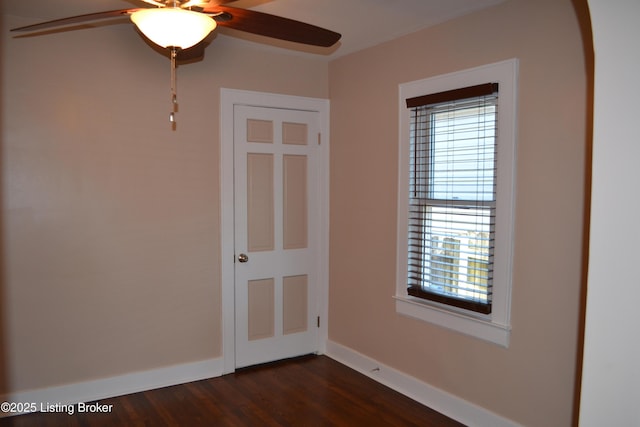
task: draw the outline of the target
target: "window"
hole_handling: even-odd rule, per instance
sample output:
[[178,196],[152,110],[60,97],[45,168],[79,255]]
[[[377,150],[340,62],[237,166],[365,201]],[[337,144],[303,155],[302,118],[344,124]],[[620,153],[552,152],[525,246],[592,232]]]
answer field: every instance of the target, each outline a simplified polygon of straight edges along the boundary
[[[496,109],[498,94],[498,83],[487,84],[412,98],[406,101],[411,114],[409,141],[410,154],[408,240],[409,255],[408,264],[408,294],[414,296],[486,314],[491,312],[493,249],[495,222],[495,183]],[[478,277],[483,277],[484,285],[479,284]]]
[[398,248],[396,307],[398,312],[507,346],[509,337],[515,153],[515,92],[517,61],[512,60],[400,85],[400,140]]

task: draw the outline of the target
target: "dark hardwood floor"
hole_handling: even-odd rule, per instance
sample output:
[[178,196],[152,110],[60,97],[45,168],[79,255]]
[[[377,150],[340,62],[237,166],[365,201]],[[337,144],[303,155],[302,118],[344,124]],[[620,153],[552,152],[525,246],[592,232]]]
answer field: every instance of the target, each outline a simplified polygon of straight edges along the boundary
[[325,356],[307,356],[248,368],[222,377],[101,400],[99,405],[113,405],[110,413],[78,413],[76,406],[73,415],[66,413],[36,413],[0,419],[0,426],[90,426],[184,426],[188,427],[209,426],[430,426],[446,427],[462,425],[388,388]]

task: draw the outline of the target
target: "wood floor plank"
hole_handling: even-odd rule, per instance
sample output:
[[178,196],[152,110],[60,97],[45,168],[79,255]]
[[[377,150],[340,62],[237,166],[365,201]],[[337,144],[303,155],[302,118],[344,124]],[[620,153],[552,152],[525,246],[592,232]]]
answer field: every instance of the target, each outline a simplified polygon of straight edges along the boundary
[[113,405],[112,412],[104,414],[73,413],[36,413],[0,419],[0,426],[23,427],[77,427],[130,426],[139,427],[190,427],[209,426],[222,427],[271,426],[275,427],[374,426],[458,427],[463,425],[422,405],[325,356],[306,356],[298,358],[239,370],[232,374],[216,378],[101,400],[100,404]]

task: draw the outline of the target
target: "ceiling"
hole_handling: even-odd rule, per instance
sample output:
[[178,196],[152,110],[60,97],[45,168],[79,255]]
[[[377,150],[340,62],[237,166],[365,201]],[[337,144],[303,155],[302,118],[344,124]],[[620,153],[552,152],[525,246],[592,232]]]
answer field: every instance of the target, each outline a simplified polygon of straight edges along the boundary
[[[239,0],[228,6],[249,8],[302,21],[342,33],[342,38],[339,45],[328,51],[316,51],[298,47],[298,50],[319,53],[328,58],[333,58],[357,51],[442,22],[472,12],[498,4],[505,0]],[[33,19],[34,23],[40,21],[96,12],[136,7],[145,4],[135,0],[0,0],[0,9],[3,13]],[[219,31],[228,36],[237,37],[281,47],[297,48],[285,43],[275,43],[260,37],[248,36],[232,30],[220,29]]]

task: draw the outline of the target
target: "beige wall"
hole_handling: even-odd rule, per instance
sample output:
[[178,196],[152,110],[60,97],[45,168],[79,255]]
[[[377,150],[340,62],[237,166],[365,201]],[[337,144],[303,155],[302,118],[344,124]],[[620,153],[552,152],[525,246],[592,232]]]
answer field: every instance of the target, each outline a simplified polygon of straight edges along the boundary
[[[583,230],[587,133],[587,67],[578,19],[571,0],[512,0],[500,5],[331,62],[329,69],[332,131],[331,166],[330,324],[329,339],[526,426],[566,426],[572,423],[579,325],[583,250]],[[516,57],[520,59],[518,158],[517,163],[517,195],[511,343],[507,349],[396,314],[392,297],[395,290],[398,105],[398,84]]]
[[[327,98],[328,94],[328,68],[325,61],[261,51],[253,44],[219,36],[207,49],[205,61],[178,67],[178,131],[169,130],[169,61],[149,48],[129,25],[107,25],[98,28],[16,39],[2,30],[2,127],[3,183],[2,215],[4,271],[0,293],[3,297],[3,368],[10,378],[4,388],[16,392],[124,374],[222,356],[219,254],[219,88],[224,87]],[[4,17],[4,29],[31,22],[12,17]]]

